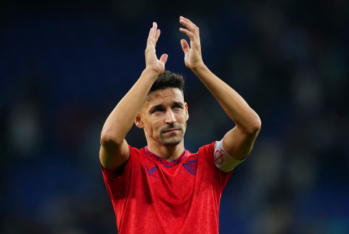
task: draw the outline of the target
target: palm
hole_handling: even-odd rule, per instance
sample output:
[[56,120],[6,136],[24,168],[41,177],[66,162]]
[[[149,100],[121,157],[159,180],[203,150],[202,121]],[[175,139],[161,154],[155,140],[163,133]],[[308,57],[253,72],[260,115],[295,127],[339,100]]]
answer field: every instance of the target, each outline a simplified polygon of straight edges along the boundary
[[192,46],[192,42],[191,44],[191,49],[186,53],[185,54],[184,60],[186,67],[190,68],[194,68],[201,60],[201,55],[200,51],[196,51],[195,52],[196,48]]
[[185,54],[184,60],[186,67],[190,68],[193,63],[191,58],[192,58],[191,54],[191,50],[189,50],[189,52]]
[[156,55],[156,50],[155,48],[151,48],[148,54],[148,56],[146,55],[147,64],[146,65],[151,68],[158,73],[161,74],[164,72],[165,68],[165,64],[158,59]]
[[188,28],[189,29],[180,28],[180,31],[186,34],[190,39],[190,47],[186,40],[182,39],[181,41],[181,45],[185,55],[184,60],[185,64],[188,68],[193,69],[197,67],[199,65],[203,63],[202,59],[201,50],[199,31],[199,28],[189,20],[183,17],[180,18],[180,23],[184,26]]

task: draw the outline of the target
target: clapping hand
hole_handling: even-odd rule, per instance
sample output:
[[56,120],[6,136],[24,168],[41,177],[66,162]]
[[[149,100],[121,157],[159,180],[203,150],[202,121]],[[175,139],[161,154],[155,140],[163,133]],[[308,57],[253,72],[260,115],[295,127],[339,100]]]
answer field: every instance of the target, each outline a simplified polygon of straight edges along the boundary
[[163,74],[165,70],[165,64],[167,60],[168,56],[167,54],[163,54],[159,60],[156,55],[156,51],[155,47],[160,35],[160,29],[157,29],[157,23],[153,22],[153,26],[150,30],[147,42],[147,46],[145,52],[146,68],[151,70],[155,72],[159,75]]
[[186,40],[184,39],[181,40],[181,45],[185,55],[184,60],[186,67],[192,70],[204,64],[202,59],[201,48],[200,37],[199,32],[199,28],[193,23],[188,19],[181,16],[180,19],[180,23],[187,28],[180,28],[180,31],[186,34],[190,39],[190,47]]

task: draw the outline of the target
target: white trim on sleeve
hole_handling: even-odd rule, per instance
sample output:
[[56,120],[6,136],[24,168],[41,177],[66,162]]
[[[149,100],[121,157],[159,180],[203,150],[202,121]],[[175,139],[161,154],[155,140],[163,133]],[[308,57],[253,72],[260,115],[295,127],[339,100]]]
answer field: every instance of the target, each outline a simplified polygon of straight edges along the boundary
[[229,155],[224,149],[223,146],[223,140],[219,141],[216,141],[216,143],[214,147],[214,159],[216,167],[222,171],[227,172],[228,172],[232,170],[238,165],[244,161],[245,160],[238,160]]

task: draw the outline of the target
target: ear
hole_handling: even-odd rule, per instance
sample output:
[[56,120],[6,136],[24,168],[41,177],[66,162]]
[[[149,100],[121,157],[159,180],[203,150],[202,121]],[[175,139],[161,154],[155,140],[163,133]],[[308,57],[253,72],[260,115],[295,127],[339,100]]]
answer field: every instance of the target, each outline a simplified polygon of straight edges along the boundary
[[188,106],[186,102],[185,101],[185,105],[186,117],[186,121],[188,121],[189,117]]
[[135,120],[135,124],[138,128],[143,129],[144,128],[144,124],[142,120],[141,115],[142,114],[138,113]]

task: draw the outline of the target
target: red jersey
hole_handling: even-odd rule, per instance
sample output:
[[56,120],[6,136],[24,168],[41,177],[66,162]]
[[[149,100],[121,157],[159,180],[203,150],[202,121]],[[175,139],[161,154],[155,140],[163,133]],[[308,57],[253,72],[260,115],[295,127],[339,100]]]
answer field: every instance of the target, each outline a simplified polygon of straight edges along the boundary
[[111,198],[116,218],[116,223],[120,234],[199,234],[206,233],[213,234],[218,233],[219,227],[219,206],[221,195],[226,184],[231,175],[232,171],[227,173],[216,168],[214,161],[214,143],[201,147],[197,153],[191,153],[185,150],[181,156],[175,160],[168,161],[150,152],[146,146],[140,150],[130,146],[130,157],[121,176],[114,178],[112,173],[102,167],[103,177],[109,194]]

